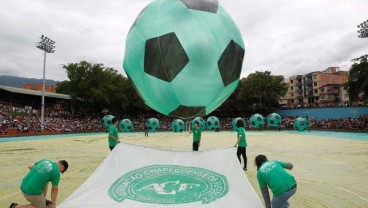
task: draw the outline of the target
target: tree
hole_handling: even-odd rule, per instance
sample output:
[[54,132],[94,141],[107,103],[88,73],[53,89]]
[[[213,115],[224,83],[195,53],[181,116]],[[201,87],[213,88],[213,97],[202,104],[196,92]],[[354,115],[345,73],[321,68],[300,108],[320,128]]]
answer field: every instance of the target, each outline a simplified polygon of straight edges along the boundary
[[114,113],[119,114],[124,113],[129,105],[129,97],[126,95],[131,95],[128,79],[117,73],[117,71],[112,68],[104,67],[103,64],[92,64],[85,61],[82,61],[78,63],[70,63],[63,66],[67,73],[69,81],[64,81],[59,83],[56,89],[58,93],[62,93],[69,94],[74,99],[82,100],[85,105],[83,110],[90,109],[97,114],[106,109]]
[[[368,94],[368,54],[362,56],[358,58],[353,59],[352,61],[355,62],[351,67],[349,71],[349,74],[348,89],[350,101],[355,102],[365,100]],[[361,93],[365,94],[361,97],[359,97],[359,96]]]
[[244,106],[244,110],[258,112],[263,112],[280,107],[279,106],[278,100],[282,97],[286,95],[287,89],[287,84],[282,80],[284,80],[283,76],[273,76],[270,71],[261,72],[257,71],[251,74],[246,78],[242,79],[239,85],[239,92],[237,96],[237,100]]
[[286,95],[287,89],[287,84],[283,82],[284,78],[281,76],[272,76],[270,71],[260,72],[257,71],[246,78],[241,79],[238,87],[234,92],[220,107],[217,111],[223,113],[227,115],[237,115],[241,114],[247,116],[249,116],[254,113],[268,113],[271,109],[279,108],[278,100],[282,97]]

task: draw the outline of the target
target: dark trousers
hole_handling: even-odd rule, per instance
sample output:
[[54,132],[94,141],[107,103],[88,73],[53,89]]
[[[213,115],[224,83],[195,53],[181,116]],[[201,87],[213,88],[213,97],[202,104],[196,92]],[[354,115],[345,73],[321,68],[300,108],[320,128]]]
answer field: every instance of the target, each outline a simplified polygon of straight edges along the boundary
[[109,146],[110,150],[112,151],[113,150],[115,146]]
[[148,131],[145,131],[145,137],[148,137]]
[[193,149],[192,147],[193,151],[198,151],[199,147],[199,141],[195,141],[197,142],[193,142]]
[[237,156],[240,163],[241,163],[241,157],[240,159],[241,154],[243,156],[244,166],[245,170],[247,167],[247,160],[246,151],[246,147],[240,147],[238,146],[237,152]]

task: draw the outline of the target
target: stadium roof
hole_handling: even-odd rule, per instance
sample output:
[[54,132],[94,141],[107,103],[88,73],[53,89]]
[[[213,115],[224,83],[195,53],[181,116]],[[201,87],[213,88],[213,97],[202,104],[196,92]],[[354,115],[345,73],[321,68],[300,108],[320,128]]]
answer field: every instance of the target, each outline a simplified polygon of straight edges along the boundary
[[[32,90],[20,88],[12,87],[8,86],[0,85],[0,89],[10,92],[20,94],[32,95],[37,96],[42,96],[42,91]],[[46,92],[44,93],[45,97],[48,97],[62,99],[70,100],[71,98],[69,95],[56,93]]]

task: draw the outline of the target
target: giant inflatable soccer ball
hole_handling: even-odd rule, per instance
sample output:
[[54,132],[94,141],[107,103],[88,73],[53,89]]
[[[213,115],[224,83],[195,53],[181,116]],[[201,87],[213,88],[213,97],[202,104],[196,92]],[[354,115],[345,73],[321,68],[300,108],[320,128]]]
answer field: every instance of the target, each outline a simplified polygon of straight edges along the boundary
[[307,120],[306,119],[302,117],[298,117],[295,121],[293,125],[294,129],[298,131],[298,132],[302,132],[303,131],[309,127],[308,124]]
[[124,132],[130,132],[134,131],[134,127],[132,123],[129,119],[124,119],[120,121],[119,126],[120,130]]
[[206,123],[204,119],[200,117],[196,117],[192,120],[191,124],[192,130],[195,126],[195,125],[196,120],[199,124],[199,127],[203,130],[205,129]]
[[158,119],[154,118],[151,118],[147,120],[145,125],[146,125],[147,128],[148,126],[148,131],[151,132],[156,132],[160,127],[160,123]]
[[268,126],[273,127],[279,127],[281,123],[282,119],[280,115],[276,113],[271,113],[267,118],[267,122]]
[[110,127],[112,124],[112,119],[115,117],[111,115],[107,115],[103,117],[102,122],[103,125],[106,129],[110,129]]
[[262,115],[258,114],[255,114],[251,116],[249,120],[250,124],[250,126],[252,126],[254,128],[263,128],[264,124],[265,124],[264,117]]
[[244,126],[244,129],[246,125],[245,124],[245,123],[243,119],[239,117],[235,118],[232,120],[231,126],[232,124],[232,129],[236,131],[238,130],[237,124],[238,120],[241,120],[243,122]]
[[208,118],[207,117],[206,125],[208,130],[217,130],[215,129],[220,128],[220,121],[217,117],[213,116],[212,116]]
[[185,118],[190,118],[207,115],[221,105],[233,92],[238,86],[245,49],[241,34],[234,22],[217,0],[155,0],[142,10],[132,26],[127,36],[123,68],[143,100],[147,105],[160,113],[174,117]]
[[172,122],[171,126],[171,130],[175,132],[183,132],[185,129],[185,124],[183,120],[180,119],[176,119]]

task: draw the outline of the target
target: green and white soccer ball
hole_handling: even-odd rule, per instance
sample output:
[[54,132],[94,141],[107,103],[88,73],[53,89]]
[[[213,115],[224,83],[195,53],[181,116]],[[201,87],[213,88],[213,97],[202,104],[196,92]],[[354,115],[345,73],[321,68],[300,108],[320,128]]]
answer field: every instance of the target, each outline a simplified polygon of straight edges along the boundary
[[294,129],[298,131],[298,132],[302,132],[308,128],[309,127],[306,118],[302,117],[298,117],[295,121],[293,125]]
[[210,130],[215,130],[219,128],[220,128],[220,121],[217,117],[213,116],[212,116],[208,118],[207,117],[206,126],[207,124],[207,129]]
[[132,122],[128,119],[124,119],[120,121],[119,126],[120,130],[124,132],[130,132],[134,131],[134,127]]
[[171,126],[171,130],[175,132],[183,132],[185,129],[185,124],[183,120],[180,119],[176,119],[172,122]]
[[110,127],[112,124],[112,119],[115,117],[111,115],[107,115],[103,117],[102,122],[103,125],[106,129],[110,129]]
[[267,122],[268,126],[273,127],[279,127],[281,123],[282,119],[280,115],[276,113],[271,113],[267,118]]
[[235,117],[232,121],[231,126],[232,124],[232,129],[236,131],[238,130],[237,124],[238,120],[242,120],[244,125],[244,129],[246,125],[244,120],[242,118],[238,117],[236,119]]
[[148,131],[151,132],[156,132],[160,127],[160,123],[158,119],[156,118],[151,118],[147,120],[145,125],[146,125],[147,128],[148,126]]
[[147,105],[160,113],[174,117],[185,118],[192,118],[198,116],[205,116],[220,106],[234,91],[238,86],[245,50],[244,44],[239,30],[231,18],[217,1],[211,0],[155,0],[142,10],[130,30],[126,39],[126,47],[123,66],[126,73],[133,83],[141,97]]
[[264,117],[262,115],[258,114],[255,114],[251,116],[249,120],[250,124],[251,127],[256,128],[263,128],[263,127],[265,124]]
[[191,123],[192,130],[195,126],[195,125],[196,120],[199,124],[199,127],[203,130],[205,129],[206,125],[206,123],[204,119],[200,117],[197,117],[193,119]]

